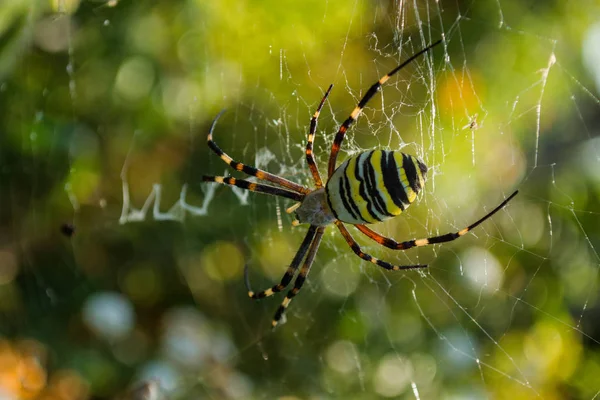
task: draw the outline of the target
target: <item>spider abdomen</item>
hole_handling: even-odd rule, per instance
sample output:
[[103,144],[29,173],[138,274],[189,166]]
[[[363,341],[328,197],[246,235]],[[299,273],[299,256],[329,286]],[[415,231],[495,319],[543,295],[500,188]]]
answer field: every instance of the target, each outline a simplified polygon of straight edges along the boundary
[[415,157],[398,151],[372,150],[351,157],[342,163],[334,172],[326,184],[326,195],[329,206],[335,217],[343,222],[354,224],[365,224],[378,222],[397,216],[415,200],[426,179],[427,167]]

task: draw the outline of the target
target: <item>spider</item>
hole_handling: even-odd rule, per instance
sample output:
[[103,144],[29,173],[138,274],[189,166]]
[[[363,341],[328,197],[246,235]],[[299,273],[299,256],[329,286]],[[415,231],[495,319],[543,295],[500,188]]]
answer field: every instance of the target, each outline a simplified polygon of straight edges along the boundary
[[313,145],[319,114],[334,85],[329,86],[311,120],[305,154],[316,188],[312,190],[281,177],[234,160],[220,149],[213,140],[213,129],[224,110],[213,120],[207,138],[209,148],[232,168],[278,186],[262,184],[227,176],[203,176],[203,181],[229,185],[252,191],[290,199],[298,202],[286,210],[289,214],[295,212],[296,218],[291,225],[309,224],[308,230],[297,252],[279,283],[266,290],[255,292],[250,288],[247,266],[245,270],[245,281],[249,297],[253,299],[261,299],[282,291],[289,285],[303,261],[293,286],[275,313],[272,323],[273,329],[278,325],[291,301],[300,291],[310,271],[326,227],[334,223],[354,253],[362,259],[392,271],[426,268],[428,265],[395,265],[372,256],[364,252],[343,223],[352,224],[367,237],[388,248],[398,250],[452,241],[466,234],[503,208],[518,192],[517,190],[490,212],[474,223],[459,231],[433,237],[399,242],[381,235],[364,225],[382,221],[401,214],[415,199],[425,183],[427,168],[423,162],[414,156],[395,151],[377,149],[360,153],[349,158],[336,168],[336,159],[347,130],[356,119],[369,101],[387,80],[408,64],[440,43],[439,40],[415,54],[373,84],[338,130],[331,148],[328,165],[328,180],[323,184],[313,153]]

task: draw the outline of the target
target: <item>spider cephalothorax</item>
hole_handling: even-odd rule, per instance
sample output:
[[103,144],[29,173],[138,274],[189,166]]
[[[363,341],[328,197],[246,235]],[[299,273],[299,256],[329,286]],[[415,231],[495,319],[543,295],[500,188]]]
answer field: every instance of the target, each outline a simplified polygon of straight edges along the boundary
[[269,194],[295,200],[296,204],[286,211],[296,213],[295,226],[305,222],[310,225],[305,238],[279,284],[258,293],[251,290],[246,269],[246,283],[250,298],[258,299],[270,296],[288,286],[303,260],[302,266],[291,289],[276,312],[272,323],[274,327],[278,324],[291,300],[300,290],[308,275],[327,224],[335,224],[355,254],[361,258],[388,270],[402,270],[424,268],[428,265],[394,265],[363,252],[343,223],[353,224],[359,231],[380,244],[391,249],[404,250],[414,247],[451,241],[467,233],[505,206],[518,192],[516,191],[490,212],[474,223],[459,231],[433,237],[399,242],[381,235],[364,225],[389,219],[402,213],[415,199],[424,186],[427,170],[425,164],[415,157],[397,151],[373,150],[350,157],[336,168],[337,155],[346,132],[368,102],[388,79],[406,65],[441,42],[440,40],[422,50],[398,66],[371,86],[350,115],[340,127],[333,142],[328,165],[328,179],[324,186],[313,155],[313,143],[319,114],[333,86],[327,90],[311,120],[306,150],[306,159],[316,187],[312,190],[283,178],[233,160],[218,147],[211,137],[219,114],[213,121],[208,136],[208,145],[220,158],[234,169],[276,185],[274,186],[221,176],[204,176],[202,180],[236,186],[247,190]]
[[327,193],[324,188],[320,188],[311,192],[304,197],[301,203],[299,203],[295,212],[297,222],[293,223],[296,225],[307,223],[316,226],[325,226],[333,223],[337,219],[330,207],[328,203]]

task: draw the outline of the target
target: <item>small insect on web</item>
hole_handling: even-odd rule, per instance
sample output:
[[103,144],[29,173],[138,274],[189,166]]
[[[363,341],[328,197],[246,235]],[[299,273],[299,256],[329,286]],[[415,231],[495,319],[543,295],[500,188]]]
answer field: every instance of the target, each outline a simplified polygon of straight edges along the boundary
[[250,288],[247,266],[245,270],[245,279],[249,296],[253,299],[261,299],[282,291],[288,286],[300,267],[293,288],[289,291],[276,312],[272,322],[273,327],[277,326],[290,302],[301,289],[309,273],[326,227],[331,224],[335,224],[354,253],[362,259],[392,271],[424,268],[428,265],[394,265],[363,252],[343,223],[350,223],[369,238],[390,249],[405,250],[415,247],[452,241],[464,235],[503,208],[519,191],[513,193],[494,209],[476,222],[459,231],[438,236],[401,242],[383,236],[364,225],[386,220],[402,213],[416,198],[425,183],[427,168],[417,157],[396,151],[376,150],[367,151],[351,157],[336,168],[336,159],[346,132],[369,101],[388,79],[414,60],[442,42],[439,40],[415,54],[372,85],[349,116],[340,127],[333,142],[329,158],[327,181],[323,184],[313,153],[313,145],[319,114],[334,85],[329,86],[311,120],[306,149],[306,159],[316,187],[312,190],[286,179],[234,160],[220,149],[213,140],[213,132],[217,121],[225,110],[221,111],[213,121],[208,134],[208,147],[232,168],[278,186],[252,182],[228,176],[203,176],[203,181],[225,184],[256,192],[287,198],[299,202],[286,211],[297,215],[293,225],[309,223],[309,229],[297,252],[279,283],[268,289],[256,293]]

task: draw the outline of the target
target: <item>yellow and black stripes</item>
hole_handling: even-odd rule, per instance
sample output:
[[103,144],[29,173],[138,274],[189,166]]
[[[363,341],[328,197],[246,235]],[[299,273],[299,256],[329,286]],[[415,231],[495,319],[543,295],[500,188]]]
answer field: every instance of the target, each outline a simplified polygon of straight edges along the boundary
[[316,111],[311,119],[309,133],[306,148],[306,159],[314,181],[317,189],[323,187],[323,183],[315,160],[313,152],[313,144],[317,126],[318,118],[320,114],[322,108],[333,87],[333,84],[331,84],[324,95]]
[[249,297],[253,299],[261,299],[272,295],[283,290],[289,284],[292,279],[294,274],[307,253],[312,242],[317,232],[317,226],[310,226],[308,231],[298,251],[294,257],[287,270],[280,282],[280,283],[268,289],[256,293],[251,288],[248,275],[248,268],[246,267],[244,272],[245,282]]
[[368,261],[381,267],[387,270],[393,271],[426,268],[428,265],[409,265],[401,266],[392,264],[374,257],[369,254],[363,252],[361,248],[349,232],[345,227],[342,222],[338,220],[335,223],[344,238],[350,247],[357,256],[366,261]]
[[252,182],[232,177],[216,176],[210,176],[204,175],[201,179],[205,182],[214,182],[242,188],[250,191],[268,194],[286,198],[301,202],[305,195],[292,191],[272,186]]
[[234,160],[221,149],[212,139],[212,134],[218,120],[225,110],[222,110],[214,119],[209,130],[207,141],[209,148],[215,153],[226,163],[235,170],[243,172],[249,175],[254,176],[261,180],[265,180],[274,183],[291,190],[299,193],[308,194],[310,190],[298,184],[281,177],[272,174],[254,167],[250,166]]
[[415,157],[396,151],[374,150],[367,152],[361,153],[348,159],[338,167],[326,184],[326,191],[328,204],[335,217],[344,222],[355,224],[373,223],[385,220],[398,215],[408,207],[415,199],[425,182],[427,169],[425,165]]
[[248,267],[245,268],[245,282],[249,297],[253,299],[261,299],[282,291],[291,281],[302,260],[306,257],[303,265],[294,283],[294,287],[289,291],[274,315],[272,323],[274,329],[282,317],[285,311],[292,299],[301,289],[309,273],[321,241],[325,228],[324,226],[320,227],[311,225],[299,249],[283,277],[280,283],[266,290],[256,293],[251,289],[248,276]]
[[294,287],[289,291],[279,307],[278,308],[274,316],[272,323],[273,328],[276,327],[292,299],[301,289],[309,273],[321,241],[325,228],[324,226],[317,228],[315,236],[312,242],[304,263],[294,283]]
[[328,176],[331,177],[334,172],[338,153],[346,132],[351,125],[358,117],[362,110],[370,100],[380,89],[382,85],[396,73],[417,58],[442,42],[442,40],[438,40],[409,58],[380,79],[370,87],[349,116],[340,127],[333,142],[328,165]]
[[452,241],[466,234],[492,216],[506,205],[511,199],[517,195],[518,190],[514,192],[499,205],[479,220],[465,228],[458,231],[428,238],[417,239],[401,242],[397,242],[393,239],[385,237],[365,226],[359,224],[355,225],[357,229],[368,237],[380,244],[388,248],[398,250],[406,250],[414,247],[418,247],[427,245],[447,242]]

